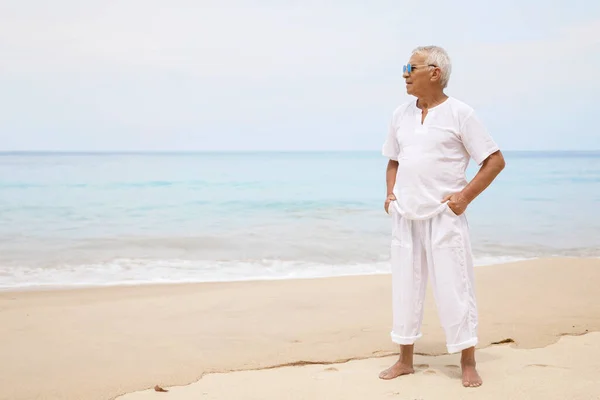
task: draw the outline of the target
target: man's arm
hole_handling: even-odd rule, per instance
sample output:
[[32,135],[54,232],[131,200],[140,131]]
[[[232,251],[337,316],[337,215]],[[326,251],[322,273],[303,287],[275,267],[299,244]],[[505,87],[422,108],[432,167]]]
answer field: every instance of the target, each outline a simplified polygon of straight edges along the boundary
[[474,177],[463,189],[460,194],[465,198],[469,204],[487,188],[505,167],[505,161],[500,149],[490,155],[482,164],[482,166]]
[[399,152],[399,145],[396,133],[396,123],[395,125],[396,110],[392,116],[392,117],[385,142],[382,149],[382,153],[388,160],[386,172],[386,189],[387,191],[386,200],[384,204],[384,210],[388,212],[389,203],[395,199],[393,192],[396,179],[396,173],[399,165],[397,159]]
[[388,214],[389,212],[388,208],[391,201],[396,200],[396,198],[393,192],[396,180],[396,176],[398,167],[398,161],[393,160],[389,160],[386,171],[386,180],[387,194],[386,199],[384,205],[384,209]]
[[393,190],[395,185],[396,177],[398,166],[398,161],[390,160],[388,162],[386,173],[386,178],[387,194],[388,196],[392,194],[393,194]]
[[505,167],[505,161],[500,149],[486,158],[478,172],[472,180],[465,186],[461,192],[449,195],[444,198],[443,202],[449,201],[449,205],[453,212],[458,215],[462,214],[470,203],[485,190]]

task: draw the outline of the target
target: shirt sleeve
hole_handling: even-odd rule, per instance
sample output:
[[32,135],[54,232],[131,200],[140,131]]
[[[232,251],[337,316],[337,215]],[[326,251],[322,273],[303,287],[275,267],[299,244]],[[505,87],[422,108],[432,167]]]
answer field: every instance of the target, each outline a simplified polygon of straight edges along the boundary
[[398,160],[399,148],[397,137],[396,138],[395,118],[393,117],[389,127],[388,133],[382,149],[382,155],[392,160],[396,161]]
[[471,157],[479,166],[493,153],[499,150],[499,146],[495,142],[486,128],[476,114],[472,112],[463,124],[460,133],[463,144]]

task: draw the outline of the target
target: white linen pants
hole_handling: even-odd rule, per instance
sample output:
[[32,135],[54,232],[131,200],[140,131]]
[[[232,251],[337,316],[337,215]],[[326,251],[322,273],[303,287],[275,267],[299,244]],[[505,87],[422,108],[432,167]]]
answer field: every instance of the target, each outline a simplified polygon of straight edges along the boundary
[[393,342],[403,345],[411,345],[422,336],[421,329],[428,275],[431,281],[439,318],[445,334],[448,353],[455,353],[476,345],[478,341],[477,333],[478,323],[477,307],[475,295],[473,261],[467,220],[465,214],[458,216],[447,206],[442,212],[428,219],[422,220],[412,220],[402,217],[392,201],[389,208],[392,219],[392,233],[391,256],[393,309],[393,328],[391,336]]

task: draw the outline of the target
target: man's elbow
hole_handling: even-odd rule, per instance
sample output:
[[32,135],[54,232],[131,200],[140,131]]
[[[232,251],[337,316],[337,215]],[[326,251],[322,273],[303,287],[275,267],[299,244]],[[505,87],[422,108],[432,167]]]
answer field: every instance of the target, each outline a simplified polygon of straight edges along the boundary
[[490,169],[494,170],[496,173],[500,173],[505,167],[506,166],[506,162],[502,153],[500,150],[498,150],[490,155],[486,160],[484,164]]

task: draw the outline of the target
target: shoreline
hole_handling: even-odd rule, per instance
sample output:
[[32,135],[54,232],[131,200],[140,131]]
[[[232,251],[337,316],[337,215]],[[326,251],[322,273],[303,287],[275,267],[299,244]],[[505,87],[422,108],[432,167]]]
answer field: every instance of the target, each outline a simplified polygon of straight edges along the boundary
[[[221,283],[252,282],[266,282],[271,281],[294,280],[326,279],[330,278],[358,276],[388,275],[392,273],[389,271],[375,271],[367,273],[362,271],[340,274],[327,274],[311,276],[278,276],[266,277],[262,276],[228,279],[190,280],[168,281],[120,281],[103,283],[45,284],[40,284],[21,286],[0,286],[0,293],[15,292],[48,291],[55,291],[102,288],[150,286],[169,285]],[[517,257],[509,256],[489,257],[481,257],[487,262],[480,262],[476,259],[475,268],[499,266],[510,263],[529,261],[544,259],[566,259],[570,258],[579,259],[586,259],[595,257],[581,257],[577,256],[571,257],[559,256],[537,257]],[[382,264],[387,265],[390,261],[379,261],[372,264]],[[489,259],[496,259],[490,262]],[[325,267],[330,264],[324,264]]]
[[[0,341],[0,356],[4,361],[0,368],[0,399],[20,400],[41,397],[64,399],[102,400],[160,385],[164,388],[191,384],[210,373],[262,369],[289,364],[296,365],[387,356],[398,352],[388,336],[391,326],[391,285],[389,274],[377,275],[233,282],[165,284],[36,291],[0,292]],[[479,349],[496,348],[493,343],[511,339],[510,347],[521,349],[543,348],[556,343],[564,336],[600,331],[600,293],[596,290],[600,276],[600,258],[550,258],[496,265],[492,268],[475,268],[480,317]],[[437,356],[447,354],[432,295],[428,289],[422,339],[417,343],[416,353]]]

